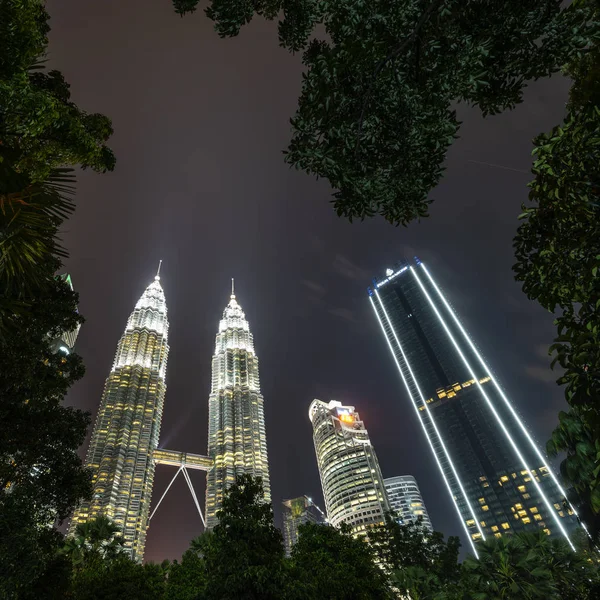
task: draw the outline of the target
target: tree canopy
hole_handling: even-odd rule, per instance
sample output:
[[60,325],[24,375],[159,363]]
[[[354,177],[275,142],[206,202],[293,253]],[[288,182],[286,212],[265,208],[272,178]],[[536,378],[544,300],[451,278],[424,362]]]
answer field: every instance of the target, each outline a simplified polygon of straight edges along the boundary
[[77,166],[103,172],[114,169],[115,156],[105,143],[112,133],[111,121],[103,115],[86,113],[70,100],[69,85],[58,70],[45,71],[44,64],[49,28],[45,3],[38,0],[3,0],[0,4],[0,286],[0,329],[6,326],[6,320],[12,313],[25,308],[40,287],[48,283],[53,274],[43,267],[48,256],[63,258],[67,255],[57,240],[58,228],[73,210],[73,178],[68,167]]
[[[338,214],[351,220],[380,215],[393,224],[404,224],[428,214],[429,194],[441,178],[446,151],[460,131],[454,108],[459,101],[479,107],[484,115],[500,112],[521,103],[526,82],[553,74],[585,48],[598,29],[587,4],[578,2],[563,7],[560,0],[482,0],[466,3],[459,0],[408,0],[399,2],[348,0],[336,3],[329,0],[267,0],[253,1],[211,0],[205,10],[220,37],[234,36],[256,15],[269,19],[279,18],[279,44],[292,52],[302,51],[305,69],[297,112],[291,120],[292,136],[285,160],[294,167],[328,180],[334,189],[333,205]],[[178,14],[195,11],[200,0],[172,0]]]
[[[565,121],[547,134],[543,134],[534,140],[534,179],[530,184],[529,204],[523,206],[522,221],[514,241],[517,262],[514,267],[517,280],[523,282],[523,292],[556,315],[557,336],[549,350],[555,364],[562,368],[558,383],[565,386],[565,397],[571,409],[559,415],[559,424],[547,446],[550,455],[567,454],[561,465],[561,475],[570,488],[569,495],[594,540],[598,541],[600,533],[600,344],[600,77],[600,48],[596,42],[587,52],[578,55],[566,65],[565,71],[573,80]],[[600,3],[580,0],[573,5],[584,5],[593,11],[593,20],[600,20]]]
[[446,541],[440,532],[431,532],[424,527],[421,518],[416,522],[400,523],[393,514],[388,514],[384,525],[375,529],[370,538],[379,561],[391,575],[395,587],[415,600],[432,597],[442,590],[446,593],[456,592],[460,576],[460,568],[458,562],[460,542],[457,537],[452,536]]
[[478,559],[470,555],[463,564],[463,588],[473,600],[495,600],[499,598],[507,600],[592,600],[600,592],[597,566],[583,555],[573,552],[564,540],[549,538],[543,531],[533,533],[521,533],[517,535],[489,538],[477,545]]

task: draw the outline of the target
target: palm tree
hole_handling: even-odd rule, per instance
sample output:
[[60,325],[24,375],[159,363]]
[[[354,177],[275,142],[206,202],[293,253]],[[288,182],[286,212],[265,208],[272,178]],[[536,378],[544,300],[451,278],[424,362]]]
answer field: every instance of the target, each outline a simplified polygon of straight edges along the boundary
[[74,211],[74,204],[71,197],[74,192],[74,179],[71,169],[55,169],[44,182],[31,182],[27,176],[14,170],[4,152],[0,161],[0,287],[3,291],[0,301],[0,330],[8,316],[25,311],[28,300],[41,289],[55,273],[48,266],[50,257],[63,258],[67,255],[58,242],[57,235],[60,225]]
[[599,577],[597,567],[586,554],[573,552],[565,540],[551,538],[542,531],[488,539],[477,546],[479,560],[471,556],[463,562],[464,586],[474,600],[593,600],[598,592]]
[[527,539],[530,534],[515,535],[489,538],[477,545],[479,559],[469,556],[463,563],[466,588],[475,600],[559,600],[556,594],[557,588],[545,560],[536,547],[534,540]]
[[117,535],[121,529],[107,517],[103,515],[78,525],[73,536],[69,536],[65,541],[63,552],[71,557],[74,566],[78,567],[97,559],[111,561],[124,555],[125,551],[122,537]]

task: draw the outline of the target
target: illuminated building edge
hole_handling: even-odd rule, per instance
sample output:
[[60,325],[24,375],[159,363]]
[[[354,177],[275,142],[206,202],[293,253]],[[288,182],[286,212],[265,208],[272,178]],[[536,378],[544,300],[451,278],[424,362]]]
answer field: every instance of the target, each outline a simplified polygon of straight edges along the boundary
[[[379,292],[385,286],[402,274],[414,278],[451,342],[460,359],[471,375],[471,379],[462,384],[455,384],[459,390],[468,386],[476,386],[508,443],[523,466],[522,473],[512,475],[532,482],[548,512],[563,537],[571,543],[562,521],[563,515],[559,505],[550,501],[537,478],[549,476],[556,487],[564,496],[564,491],[516,412],[493,376],[490,370],[437,285],[423,264],[417,260],[416,266],[404,264],[396,271],[389,269],[386,273],[386,278],[375,282],[369,293],[371,304],[407,392],[415,409],[442,475],[475,553],[474,539],[485,539],[484,533],[448,451],[428,406],[438,398],[425,399],[395,328]],[[525,439],[541,465],[536,472],[526,460],[521,449],[511,435],[483,386],[487,383],[494,386]],[[487,375],[483,377],[476,376],[472,365],[464,354],[418,274],[419,268],[423,271],[434,290]],[[445,395],[455,394],[454,389],[439,392]],[[461,512],[457,499],[463,507]],[[470,519],[465,516],[465,511],[469,514]],[[469,530],[475,528],[476,534]],[[492,531],[499,531],[496,526]]]

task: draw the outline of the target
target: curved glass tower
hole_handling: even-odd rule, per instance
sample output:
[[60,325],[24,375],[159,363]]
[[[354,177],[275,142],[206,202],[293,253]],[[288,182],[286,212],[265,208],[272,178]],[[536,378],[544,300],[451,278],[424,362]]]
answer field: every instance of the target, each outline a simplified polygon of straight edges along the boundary
[[528,430],[441,290],[423,263],[417,259],[413,262],[403,261],[387,271],[385,277],[375,279],[369,291],[370,301],[403,383],[402,387],[410,399],[473,548],[476,540],[520,531],[541,529],[548,534],[569,538],[569,532],[578,525],[572,511],[563,507],[564,492]]
[[345,522],[351,527],[353,535],[362,536],[367,535],[371,527],[385,523],[385,515],[390,509],[378,460],[366,429],[358,414],[352,406],[343,406],[340,402],[332,401],[328,403],[315,399],[309,407],[309,416],[313,429],[313,440],[326,508],[328,521],[336,527]]
[[232,289],[232,294],[219,325],[212,362],[212,379],[209,407],[208,454],[215,466],[208,472],[206,498],[206,525],[209,530],[218,523],[216,514],[221,508],[224,492],[235,480],[238,475],[247,474],[262,478],[265,501],[271,503],[271,496],[264,417],[264,400],[260,390],[258,361],[254,348],[253,336],[250,332],[248,323]]
[[74,533],[76,526],[100,515],[106,515],[119,526],[127,549],[133,559],[141,561],[144,553],[152,487],[155,468],[153,452],[157,448],[166,389],[165,380],[168,352],[168,323],[165,297],[158,274],[138,301],[127,322],[126,328],[118,344],[113,366],[106,382],[86,459],[86,466],[92,470],[93,494],[92,501],[84,503],[76,510],[69,529],[69,534]]
[[417,522],[420,517],[422,521],[422,527],[429,532],[433,532],[432,525],[425,505],[422,498],[417,482],[413,476],[407,475],[385,478],[384,483],[391,510],[395,512],[397,517],[401,523]]

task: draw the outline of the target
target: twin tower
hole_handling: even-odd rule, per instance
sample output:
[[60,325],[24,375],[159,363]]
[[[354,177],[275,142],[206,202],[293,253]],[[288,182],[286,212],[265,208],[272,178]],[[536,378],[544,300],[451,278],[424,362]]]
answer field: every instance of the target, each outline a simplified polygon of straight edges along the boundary
[[212,379],[209,405],[208,457],[157,448],[166,390],[165,378],[169,350],[168,339],[169,326],[164,292],[158,274],[137,303],[127,322],[125,330],[118,344],[112,368],[106,382],[85,463],[92,473],[93,496],[76,510],[68,534],[74,533],[77,526],[99,515],[106,515],[120,528],[126,548],[133,559],[142,561],[150,515],[150,505],[156,464],[178,465],[188,479],[185,467],[207,470],[206,513],[206,526],[209,530],[217,524],[216,513],[221,507],[224,492],[240,474],[248,473],[262,478],[265,500],[271,502],[264,415],[264,401],[260,389],[258,362],[249,325],[232,289],[232,293],[219,324],[212,363]]

